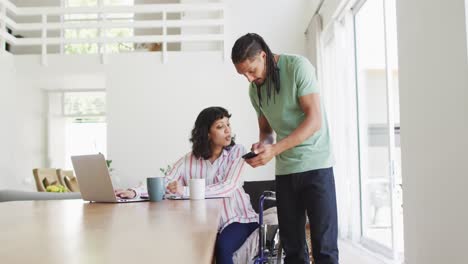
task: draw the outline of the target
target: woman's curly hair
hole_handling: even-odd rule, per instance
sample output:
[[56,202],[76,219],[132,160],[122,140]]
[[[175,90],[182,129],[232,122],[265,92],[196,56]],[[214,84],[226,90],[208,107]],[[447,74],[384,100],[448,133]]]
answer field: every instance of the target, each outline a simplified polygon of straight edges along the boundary
[[[192,151],[193,155],[197,158],[209,159],[212,155],[211,147],[210,142],[208,135],[210,129],[214,122],[225,117],[230,118],[232,114],[229,114],[227,110],[221,107],[208,107],[200,112],[195,122],[194,127],[192,131],[190,140],[192,143]],[[225,148],[228,149],[235,145],[234,138],[231,139],[231,144]]]

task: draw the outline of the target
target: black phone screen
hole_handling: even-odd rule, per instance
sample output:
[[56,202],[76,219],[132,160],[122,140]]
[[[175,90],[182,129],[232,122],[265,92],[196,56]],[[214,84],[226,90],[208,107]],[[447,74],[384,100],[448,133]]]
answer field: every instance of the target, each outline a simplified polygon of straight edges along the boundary
[[258,155],[257,154],[253,152],[250,152],[245,154],[241,157],[244,159],[249,159],[254,157]]

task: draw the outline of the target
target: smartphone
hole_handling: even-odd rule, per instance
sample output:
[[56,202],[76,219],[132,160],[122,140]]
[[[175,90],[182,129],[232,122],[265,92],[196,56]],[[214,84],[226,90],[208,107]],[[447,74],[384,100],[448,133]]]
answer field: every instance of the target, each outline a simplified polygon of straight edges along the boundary
[[247,153],[242,156],[243,159],[250,159],[257,156],[258,154],[255,153],[251,151],[252,152]]

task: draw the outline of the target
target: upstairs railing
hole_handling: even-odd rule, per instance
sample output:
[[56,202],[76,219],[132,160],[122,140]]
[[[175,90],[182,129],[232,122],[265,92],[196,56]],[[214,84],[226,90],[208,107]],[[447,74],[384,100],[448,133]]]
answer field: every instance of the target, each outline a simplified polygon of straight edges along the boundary
[[[0,0],[0,54],[6,51],[6,47],[39,46],[41,51],[43,65],[47,64],[48,46],[58,44],[61,48],[59,52],[63,53],[63,46],[69,44],[95,43],[105,48],[98,48],[104,63],[107,53],[104,45],[112,43],[130,43],[134,45],[141,43],[157,43],[161,45],[162,60],[166,63],[168,56],[168,43],[191,43],[195,42],[212,43],[220,43],[219,48],[225,57],[227,53],[225,45],[224,22],[224,12],[225,8],[223,3],[181,4],[150,4],[127,6],[66,7],[18,7],[7,0]],[[123,37],[111,37],[106,35],[106,30],[114,28],[147,29],[157,29],[162,33],[158,34],[153,33],[148,35],[135,35]],[[91,29],[96,29],[100,32],[95,37],[79,38],[68,38],[64,36],[63,31],[71,29]],[[128,19],[128,21],[120,21],[111,18],[119,15],[130,14],[134,16],[158,16],[158,19],[146,20]],[[94,19],[79,22],[65,21],[65,17],[75,15],[87,15],[93,14],[98,16]],[[209,18],[197,18],[196,14],[188,19],[184,19],[185,15],[202,12],[211,12]],[[168,28],[180,29],[180,34],[168,34]],[[21,17],[36,21],[28,23],[18,22]],[[177,19],[168,19],[168,14],[179,14]],[[28,36],[17,36],[22,32],[36,32]],[[58,36],[52,36],[51,31],[61,32]],[[51,17],[57,20],[57,16],[59,21],[52,21]],[[200,30],[185,30],[195,28]]]

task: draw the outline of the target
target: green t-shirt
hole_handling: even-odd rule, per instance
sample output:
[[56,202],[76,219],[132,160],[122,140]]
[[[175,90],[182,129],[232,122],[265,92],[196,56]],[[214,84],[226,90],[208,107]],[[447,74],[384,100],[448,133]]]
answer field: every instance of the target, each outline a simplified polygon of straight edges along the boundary
[[[305,115],[300,106],[299,99],[302,96],[313,93],[319,93],[314,67],[305,57],[294,55],[289,55],[283,54],[279,56],[278,66],[280,75],[280,93],[273,96],[274,90],[267,104],[267,92],[266,81],[260,88],[262,103],[260,108],[256,83],[251,83],[249,89],[249,94],[252,104],[256,111],[258,116],[264,115],[277,136],[277,142],[291,134],[305,119]],[[321,129],[303,142],[296,146],[276,156],[276,175],[282,175],[296,173],[325,168],[333,166],[334,160],[331,148],[328,126],[325,110],[321,100],[321,106],[322,120]]]

